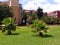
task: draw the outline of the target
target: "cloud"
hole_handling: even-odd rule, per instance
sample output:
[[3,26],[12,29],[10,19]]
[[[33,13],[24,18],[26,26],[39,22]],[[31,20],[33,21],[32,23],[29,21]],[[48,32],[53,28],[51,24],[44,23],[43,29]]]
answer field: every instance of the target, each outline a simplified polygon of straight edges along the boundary
[[[59,10],[60,10],[60,5],[59,7],[60,4],[52,4],[48,3],[46,4],[42,7],[44,10],[44,12],[54,11]],[[46,8],[44,8],[44,7],[45,7]]]
[[34,10],[38,8],[40,5],[40,7],[44,6],[40,3],[44,2],[48,2],[45,0],[34,0],[30,1],[24,5],[24,9],[34,9]]
[[[44,12],[55,11],[56,10],[60,10],[60,0],[31,0],[29,1],[25,4],[23,5],[23,9],[33,10],[37,10],[38,7],[40,7],[44,9]],[[53,2],[55,3],[50,3]]]
[[[18,1],[22,4],[23,8],[23,9],[32,10],[37,10],[38,7],[41,7],[44,11],[45,12],[53,11],[58,10],[60,10],[60,0],[20,0]],[[1,1],[9,1],[7,0],[0,0]]]
[[60,3],[60,0],[53,0],[57,3]]
[[5,1],[9,1],[7,0],[0,0],[1,2]]

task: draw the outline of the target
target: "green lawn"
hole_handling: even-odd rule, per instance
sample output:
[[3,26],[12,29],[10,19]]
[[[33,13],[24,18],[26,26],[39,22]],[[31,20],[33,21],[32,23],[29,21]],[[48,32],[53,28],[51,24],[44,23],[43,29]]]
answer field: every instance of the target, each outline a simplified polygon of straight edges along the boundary
[[60,26],[49,26],[50,28],[49,27],[50,32],[47,33],[48,35],[44,37],[40,37],[36,35],[32,32],[31,31],[32,29],[28,27],[20,28],[19,26],[15,32],[14,33],[13,31],[14,35],[5,35],[5,33],[2,33],[0,30],[0,45],[60,45]]

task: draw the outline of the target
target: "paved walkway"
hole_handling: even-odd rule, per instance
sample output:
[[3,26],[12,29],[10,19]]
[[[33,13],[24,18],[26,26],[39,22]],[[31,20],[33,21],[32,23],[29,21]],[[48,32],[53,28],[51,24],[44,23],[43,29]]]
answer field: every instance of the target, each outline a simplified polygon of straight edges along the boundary
[[16,26],[19,28],[27,28],[27,26]]

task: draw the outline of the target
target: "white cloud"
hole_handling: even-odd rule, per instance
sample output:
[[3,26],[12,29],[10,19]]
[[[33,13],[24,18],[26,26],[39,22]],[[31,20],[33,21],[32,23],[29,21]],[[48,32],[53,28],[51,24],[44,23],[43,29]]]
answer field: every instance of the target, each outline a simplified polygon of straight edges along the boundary
[[44,12],[55,11],[56,10],[60,10],[60,0],[54,0],[54,2],[58,3],[56,4],[52,4],[50,3],[46,0],[32,0],[30,1],[23,6],[24,9],[28,9],[35,10],[39,7],[40,7],[44,9]]
[[7,0],[0,0],[1,1],[9,1]]
[[[31,9],[31,10],[36,10],[39,7],[43,8],[44,12],[55,11],[55,10],[60,10],[60,0],[54,0],[54,1],[56,4],[52,4],[52,3],[48,2],[48,0],[22,0],[23,3],[24,3],[23,7],[24,9],[29,9],[30,10]],[[0,0],[0,1],[8,1],[8,0]],[[53,0],[51,0],[52,2]],[[25,3],[24,3],[25,2]]]
[[[59,7],[60,4],[53,4],[47,3],[49,4],[46,4],[43,6],[44,12],[55,11],[56,10],[60,10],[60,5]],[[45,7],[45,8],[44,9],[44,7]]]
[[60,0],[53,0],[57,3],[60,3]]
[[24,9],[35,9],[36,10],[40,5],[40,7],[44,6],[40,3],[43,2],[48,2],[44,0],[31,0],[33,1],[29,1],[25,6],[24,4]]

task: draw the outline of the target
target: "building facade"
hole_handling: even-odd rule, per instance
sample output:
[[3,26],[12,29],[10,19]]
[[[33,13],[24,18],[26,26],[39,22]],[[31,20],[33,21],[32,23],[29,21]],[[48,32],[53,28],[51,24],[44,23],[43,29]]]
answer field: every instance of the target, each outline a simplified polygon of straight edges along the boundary
[[60,18],[60,11],[56,10],[58,11],[55,11],[48,13],[48,17],[51,16],[55,17],[56,18]]
[[5,4],[6,5],[7,5],[12,8],[13,14],[13,18],[14,18],[16,23],[19,24],[21,23],[21,15],[22,13],[21,4],[19,4],[19,0],[10,0],[6,2],[0,2],[1,5]]

